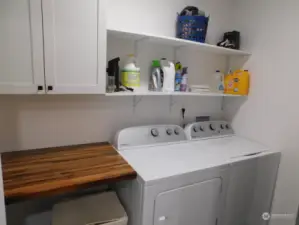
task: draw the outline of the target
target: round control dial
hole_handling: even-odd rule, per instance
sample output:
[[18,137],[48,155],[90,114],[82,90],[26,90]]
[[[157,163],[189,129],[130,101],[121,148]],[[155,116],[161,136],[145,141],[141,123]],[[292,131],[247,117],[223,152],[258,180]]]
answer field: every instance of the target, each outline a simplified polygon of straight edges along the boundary
[[204,132],[205,130],[203,126],[200,126],[199,130],[200,128],[200,131]]
[[194,126],[193,129],[193,131],[197,133],[199,130],[200,129],[196,126]]
[[157,129],[152,129],[151,131],[151,135],[154,137],[158,137],[159,135],[159,133]]
[[209,126],[212,131],[215,131],[216,129],[215,125],[214,124],[210,124],[210,126]]
[[225,129],[226,129],[226,125],[225,124],[221,124],[221,126],[220,126],[222,130]]
[[175,128],[174,133],[177,135],[181,134],[180,133],[180,129],[179,128]]
[[225,127],[228,131],[230,129],[230,125],[228,124],[226,124]]
[[168,128],[166,131],[167,135],[169,135],[169,136],[173,134],[173,133],[172,129]]

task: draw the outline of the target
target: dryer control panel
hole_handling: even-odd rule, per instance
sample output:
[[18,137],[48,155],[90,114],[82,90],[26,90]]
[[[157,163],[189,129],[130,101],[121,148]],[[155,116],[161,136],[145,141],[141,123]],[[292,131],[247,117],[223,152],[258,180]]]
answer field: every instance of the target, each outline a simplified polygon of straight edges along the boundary
[[192,140],[197,139],[211,137],[215,136],[230,135],[234,134],[234,132],[231,126],[228,122],[222,121],[206,121],[204,122],[199,122],[190,124],[185,128],[185,132],[187,136],[188,140]]
[[175,125],[154,125],[150,126],[133,127],[124,129],[118,132],[115,138],[114,142],[114,146],[120,151],[127,148],[132,147],[147,145],[177,142],[182,141],[186,141],[187,139],[184,129],[179,126]]

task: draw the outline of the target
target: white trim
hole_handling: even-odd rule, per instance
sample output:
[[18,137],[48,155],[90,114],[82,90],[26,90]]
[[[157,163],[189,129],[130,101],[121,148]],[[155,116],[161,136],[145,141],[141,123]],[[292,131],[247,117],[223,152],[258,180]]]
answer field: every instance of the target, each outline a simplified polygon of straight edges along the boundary
[[[240,95],[234,95],[218,93],[208,92],[197,93],[189,92],[153,92],[147,91],[149,92],[123,92],[107,93],[104,95],[109,96],[201,96],[220,97],[243,97]],[[247,96],[242,96],[245,97]]]
[[105,93],[106,89],[106,70],[107,40],[106,18],[106,0],[98,0],[98,51],[98,84],[99,92],[103,94]]

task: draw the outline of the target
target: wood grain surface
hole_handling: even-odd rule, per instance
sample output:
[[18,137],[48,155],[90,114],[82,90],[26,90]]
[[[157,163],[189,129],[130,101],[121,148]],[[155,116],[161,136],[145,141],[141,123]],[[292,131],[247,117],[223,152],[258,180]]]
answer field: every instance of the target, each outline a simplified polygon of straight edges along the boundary
[[48,192],[59,192],[71,189],[81,185],[85,186],[90,183],[103,183],[136,178],[136,173],[131,167],[117,152],[110,144],[106,143],[91,144],[74,146],[51,148],[16,152],[2,153],[2,162],[5,198],[16,198],[44,194]]

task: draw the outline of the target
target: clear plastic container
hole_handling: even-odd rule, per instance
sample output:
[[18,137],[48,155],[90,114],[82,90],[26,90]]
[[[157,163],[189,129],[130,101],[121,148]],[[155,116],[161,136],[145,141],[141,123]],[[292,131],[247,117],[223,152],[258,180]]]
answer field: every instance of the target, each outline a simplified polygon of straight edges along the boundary
[[115,84],[115,77],[113,76],[108,76],[107,91],[108,93],[112,93],[114,92],[116,87]]
[[218,69],[215,74],[212,77],[212,83],[211,88],[213,92],[220,93],[224,93],[224,75],[225,74],[221,73]]

